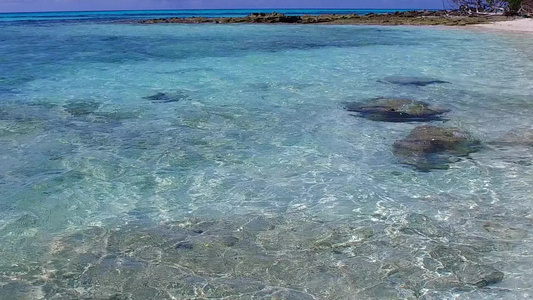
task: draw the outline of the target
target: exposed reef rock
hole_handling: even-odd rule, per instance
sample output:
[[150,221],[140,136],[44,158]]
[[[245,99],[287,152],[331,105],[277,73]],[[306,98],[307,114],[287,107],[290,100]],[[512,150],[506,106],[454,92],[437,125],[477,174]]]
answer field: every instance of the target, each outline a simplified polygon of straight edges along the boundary
[[362,24],[385,25],[437,25],[464,26],[464,25],[485,23],[509,19],[507,17],[499,16],[477,15],[464,15],[458,11],[432,11],[422,10],[420,11],[411,11],[382,14],[377,14],[371,13],[366,15],[348,14],[299,15],[297,16],[290,16],[274,12],[272,13],[254,13],[244,17],[227,17],[211,18],[201,17],[179,18],[175,17],[171,18],[153,19],[139,21],[143,24],[172,23],[196,24],[201,23],[226,24],[233,23],[249,23],[258,24],[265,23],[270,24],[274,23],[295,24]]
[[449,83],[449,82],[436,79],[432,78],[421,77],[403,76],[389,76],[391,77],[386,77],[381,80],[377,81],[380,82],[385,83],[389,83],[401,85],[416,86],[425,86],[435,84],[444,84]]
[[394,122],[423,122],[435,120],[441,120],[441,115],[449,111],[449,110],[434,107],[424,102],[405,99],[395,99],[379,98],[366,102],[368,103],[348,103],[344,104],[344,107],[347,111],[359,113],[362,117],[375,121]]
[[480,141],[474,138],[468,133],[457,128],[445,128],[425,125],[417,127],[405,138],[394,143],[393,148],[393,153],[400,158],[403,163],[411,165],[422,171],[428,171],[432,169],[447,169],[450,163],[457,161],[459,157],[466,156],[470,153],[478,151],[480,146]]

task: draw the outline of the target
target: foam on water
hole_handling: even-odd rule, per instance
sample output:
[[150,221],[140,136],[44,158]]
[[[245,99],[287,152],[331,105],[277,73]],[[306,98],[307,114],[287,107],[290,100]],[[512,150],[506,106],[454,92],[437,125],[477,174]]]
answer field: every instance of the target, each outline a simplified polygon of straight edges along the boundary
[[[117,295],[139,299],[206,297],[237,299],[284,297],[288,299],[358,299],[356,295],[367,298],[480,299],[514,299],[532,297],[533,257],[531,251],[533,156],[530,146],[493,146],[490,142],[517,128],[531,128],[533,78],[532,41],[525,38],[459,30],[345,26],[170,25],[86,24],[3,25],[0,34],[0,195],[0,297],[27,299],[89,297],[116,299]],[[406,136],[418,124],[377,122],[353,116],[340,108],[340,102],[360,101],[377,97],[397,97],[419,100],[452,110],[443,125],[461,127],[483,141],[484,149],[451,165],[451,169],[422,173],[398,163],[391,150],[394,142]],[[461,252],[464,269],[493,267],[505,274],[503,281],[484,288],[476,287],[471,275],[449,265],[443,246]],[[380,80],[389,76],[431,77],[449,83],[421,86],[391,84]],[[134,287],[126,278],[136,278]]]

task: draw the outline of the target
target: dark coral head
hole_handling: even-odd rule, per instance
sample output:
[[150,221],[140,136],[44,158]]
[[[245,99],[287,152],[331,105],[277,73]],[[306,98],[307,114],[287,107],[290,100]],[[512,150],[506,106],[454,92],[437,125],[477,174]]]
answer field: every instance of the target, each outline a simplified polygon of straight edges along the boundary
[[363,103],[344,103],[343,108],[348,111],[353,112],[357,112],[362,117],[373,121],[394,122],[425,122],[439,120],[443,120],[442,115],[449,110],[434,107],[424,102],[406,99],[377,98]]
[[418,126],[405,138],[395,142],[393,146],[393,154],[398,157],[402,163],[414,166],[419,170],[426,171],[433,169],[444,169],[448,168],[450,164],[457,161],[471,153],[479,151],[481,145],[480,141],[474,138],[467,132],[454,128],[447,128],[432,126]]

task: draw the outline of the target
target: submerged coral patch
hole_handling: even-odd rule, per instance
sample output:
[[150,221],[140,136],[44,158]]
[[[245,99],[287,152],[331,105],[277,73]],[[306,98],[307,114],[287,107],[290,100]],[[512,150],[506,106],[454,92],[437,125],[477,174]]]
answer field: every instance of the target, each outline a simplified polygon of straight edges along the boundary
[[378,81],[378,82],[409,86],[424,86],[436,84],[445,84],[449,83],[449,82],[433,78],[422,77],[406,76],[390,76],[382,79]]
[[177,92],[171,93],[159,92],[153,95],[149,96],[143,97],[143,99],[149,100],[154,103],[165,103],[178,102],[180,101],[188,98],[188,95],[183,92],[179,91]]
[[[19,268],[11,272],[18,272],[22,290],[39,283],[46,298],[67,298],[76,295],[87,298],[112,299],[123,297],[130,299],[174,299],[203,297],[212,298],[243,299],[349,299],[352,294],[365,295],[365,299],[416,299],[435,291],[452,293],[455,289],[472,290],[503,281],[504,274],[483,261],[483,254],[476,251],[476,242],[468,243],[448,225],[421,214],[408,214],[386,226],[366,227],[357,222],[346,221],[338,224],[311,221],[245,216],[228,219],[192,219],[155,225],[142,222],[134,222],[109,230],[97,227],[63,236],[53,241],[49,253],[43,257],[42,265],[34,265],[22,272]],[[35,279],[38,273],[40,278],[47,272],[54,272],[45,280]],[[408,255],[414,246],[428,248]],[[489,242],[481,239],[479,243]]]
[[101,104],[95,101],[91,100],[74,100],[76,101],[71,101],[64,105],[64,107],[65,111],[75,117],[80,117],[92,114],[100,108]]

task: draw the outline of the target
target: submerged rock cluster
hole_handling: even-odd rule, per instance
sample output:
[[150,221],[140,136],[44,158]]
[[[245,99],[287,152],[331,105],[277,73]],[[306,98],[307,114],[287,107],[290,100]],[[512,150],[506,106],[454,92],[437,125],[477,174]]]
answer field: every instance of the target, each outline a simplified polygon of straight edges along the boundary
[[[414,166],[418,171],[429,171],[433,169],[448,169],[450,164],[456,161],[461,157],[465,157],[469,154],[478,151],[480,146],[480,141],[473,137],[469,133],[457,128],[453,128],[424,125],[414,128],[408,136],[395,142],[393,146],[393,153],[402,163]],[[361,117],[375,121],[390,122],[426,122],[443,120],[442,115],[450,111],[447,109],[436,107],[424,102],[407,99],[398,99],[378,98],[362,103],[347,103],[343,105],[345,110],[358,113]],[[427,85],[449,83],[438,79],[418,77],[388,77],[378,82],[383,82],[401,85],[409,85],[422,87]]]
[[[482,147],[480,140],[476,138],[469,133],[459,128],[430,125],[422,125],[415,128],[404,138],[396,141],[393,145],[392,153],[403,163],[412,166],[421,171],[426,172],[436,169],[448,169],[452,163],[459,161],[472,153],[479,151]],[[361,102],[343,103],[342,108],[349,112],[357,113],[360,117],[374,121],[399,123],[404,122],[422,122],[445,121],[444,115],[451,110],[432,105],[424,102],[410,99],[388,98],[377,98]],[[513,146],[528,147],[533,146],[533,129],[518,129],[490,142],[491,145],[498,147],[506,147]],[[450,84],[448,82],[433,78],[401,76],[390,76],[377,81],[381,83],[422,87],[440,84]]]
[[259,299],[333,299],[353,299],[354,294],[360,299],[433,299],[433,293],[445,294],[460,291],[470,291],[502,281],[504,275],[484,261],[484,254],[494,249],[511,247],[512,242],[498,242],[491,239],[459,234],[446,224],[420,214],[405,214],[398,219],[375,223],[371,228],[355,221],[344,220],[333,224],[299,218],[293,219],[259,216],[246,216],[218,219],[185,219],[180,222],[153,224],[137,221],[109,230],[97,227],[63,236],[52,241],[48,253],[43,254],[42,264],[18,265],[3,271],[2,276],[17,276],[9,287],[0,287],[0,298],[16,289],[40,294],[45,299]]

